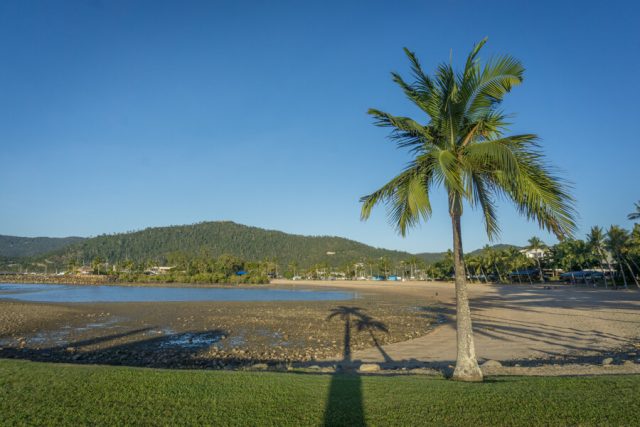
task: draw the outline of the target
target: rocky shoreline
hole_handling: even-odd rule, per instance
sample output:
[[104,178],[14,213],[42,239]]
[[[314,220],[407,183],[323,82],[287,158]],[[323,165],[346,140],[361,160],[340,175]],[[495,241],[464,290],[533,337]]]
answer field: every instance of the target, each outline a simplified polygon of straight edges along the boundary
[[351,330],[347,346],[351,351],[403,341],[427,334],[436,324],[437,308],[416,307],[414,301],[404,300],[392,302],[375,295],[364,295],[353,301],[277,302],[109,303],[91,304],[52,304],[0,301],[0,357],[19,358],[42,361],[109,364],[174,368],[242,368],[257,364],[273,366],[289,366],[293,364],[318,363],[324,360],[344,357],[346,314]]
[[[344,370],[373,374],[412,374],[449,375],[452,365],[418,360],[409,355],[394,358],[386,357],[385,350],[431,333],[438,335],[451,328],[451,304],[442,295],[450,290],[444,285],[370,286],[358,284],[357,298],[345,301],[138,303],[32,303],[0,300],[0,357],[63,363],[119,365],[179,369],[239,369],[284,371],[297,370],[328,373]],[[613,335],[605,332],[616,322],[624,328],[630,327],[636,314],[632,304],[610,303],[606,311],[596,311],[602,303],[595,300],[603,292],[580,291],[582,306],[593,300],[595,305],[587,311],[547,308],[553,305],[563,305],[565,296],[575,302],[575,291],[551,294],[534,290],[522,295],[527,307],[538,306],[524,314],[514,299],[506,300],[503,292],[498,307],[502,310],[511,310],[519,317],[502,327],[507,334],[515,330],[520,336],[536,338],[534,349],[544,348],[541,339],[546,334],[557,339],[564,333],[588,339],[587,346],[566,345],[567,352],[548,351],[546,356],[508,359],[506,347],[494,353],[497,360],[479,360],[486,375],[591,375],[621,373],[640,373],[640,341],[630,335],[620,335],[619,346],[590,346]],[[495,313],[487,301],[499,301],[493,299],[480,301],[479,325],[491,318],[495,323],[507,318],[508,312]],[[580,319],[584,332],[575,324],[568,328],[548,325],[564,312],[569,320]],[[381,356],[377,362],[362,362],[352,354],[367,349]],[[482,326],[480,338],[488,333],[495,334],[501,323]],[[532,330],[524,329],[522,316],[534,316],[529,319]],[[347,283],[332,287],[329,283],[323,289],[348,289]],[[496,343],[514,342],[512,333]],[[633,327],[625,333],[638,336]],[[543,330],[533,330],[540,324]]]

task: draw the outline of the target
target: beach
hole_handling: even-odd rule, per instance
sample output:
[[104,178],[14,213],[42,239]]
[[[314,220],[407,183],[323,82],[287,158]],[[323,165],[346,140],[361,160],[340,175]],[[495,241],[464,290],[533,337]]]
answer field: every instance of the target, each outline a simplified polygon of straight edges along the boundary
[[[43,303],[0,300],[0,356],[33,360],[163,367],[232,369],[259,366],[282,369],[311,366],[330,369],[348,365],[376,364],[384,370],[448,369],[455,360],[455,305],[453,284],[445,282],[398,282],[298,281],[276,280],[268,287],[279,289],[341,290],[354,292],[356,298],[343,301],[206,302]],[[480,361],[500,361],[500,367],[487,365],[484,369],[495,373],[536,375],[543,374],[638,372],[639,358],[640,293],[635,290],[608,290],[555,285],[500,285],[470,284],[469,288],[476,341],[476,352]],[[603,361],[610,357],[612,362],[603,365]]]

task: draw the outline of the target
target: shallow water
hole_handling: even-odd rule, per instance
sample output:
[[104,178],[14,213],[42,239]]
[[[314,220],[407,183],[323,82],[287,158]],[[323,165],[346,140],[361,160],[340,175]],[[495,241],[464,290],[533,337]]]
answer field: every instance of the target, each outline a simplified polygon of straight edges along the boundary
[[231,302],[235,301],[250,302],[281,301],[334,301],[354,299],[355,294],[351,292],[331,291],[273,289],[269,288],[203,288],[181,287],[146,287],[124,286],[92,286],[33,284],[0,284],[0,298],[37,302],[61,302],[80,303],[105,302],[183,302],[206,301],[220,301]]

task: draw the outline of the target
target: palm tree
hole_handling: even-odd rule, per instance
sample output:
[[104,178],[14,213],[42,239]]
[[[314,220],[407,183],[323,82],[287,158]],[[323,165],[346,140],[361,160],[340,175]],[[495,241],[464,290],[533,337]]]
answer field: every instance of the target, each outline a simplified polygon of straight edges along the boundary
[[497,276],[498,281],[502,283],[503,281],[502,275],[498,267],[497,263],[499,259],[499,255],[494,248],[490,247],[489,245],[485,245],[483,251],[485,255],[490,269],[493,269]]
[[[598,260],[602,271],[604,271],[603,259],[607,262],[609,275],[613,272],[609,259],[605,254],[605,238],[604,233],[601,227],[593,226],[587,236],[587,243],[591,251]],[[607,279],[606,274],[603,275],[605,287],[608,287]]]
[[635,203],[634,202],[635,210],[635,211],[627,215],[629,220],[633,220],[640,219],[640,201]]
[[633,271],[626,258],[626,254],[628,251],[630,236],[628,231],[617,226],[612,225],[607,232],[607,238],[605,242],[607,248],[612,254],[618,262],[623,279],[625,288],[628,287],[626,276],[624,272],[624,265],[626,265],[631,274],[636,286],[640,288],[640,284],[635,276]]
[[528,240],[529,245],[527,248],[531,250],[537,263],[538,267],[539,274],[542,282],[545,282],[544,275],[542,270],[540,258],[544,255],[544,251],[546,246],[542,240],[534,236]]
[[362,198],[362,218],[367,219],[376,203],[385,202],[389,210],[389,218],[402,236],[406,235],[407,229],[430,217],[432,211],[430,196],[433,187],[442,186],[446,190],[453,234],[457,321],[457,361],[453,377],[460,380],[482,381],[482,374],[476,359],[466,282],[461,233],[461,217],[463,213],[463,202],[481,210],[484,216],[486,231],[491,239],[499,234],[495,201],[502,196],[512,201],[520,213],[561,238],[574,232],[572,200],[561,181],[546,165],[535,135],[527,134],[506,136],[507,117],[497,108],[507,92],[522,82],[524,69],[519,61],[510,56],[499,56],[481,66],[478,55],[485,42],[486,38],[472,48],[462,72],[456,73],[451,64],[441,63],[433,77],[426,75],[414,53],[404,48],[411,65],[414,83],[407,83],[398,73],[392,73],[393,81],[399,85],[411,102],[426,114],[426,125],[409,118],[396,116],[374,109],[368,110],[378,126],[392,128],[391,137],[401,147],[409,149],[413,157],[406,169],[378,190]]

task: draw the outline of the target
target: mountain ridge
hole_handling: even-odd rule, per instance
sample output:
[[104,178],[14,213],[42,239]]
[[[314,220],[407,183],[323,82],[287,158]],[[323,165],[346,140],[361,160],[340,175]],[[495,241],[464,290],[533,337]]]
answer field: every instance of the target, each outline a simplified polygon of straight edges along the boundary
[[[71,261],[86,263],[97,257],[112,263],[124,261],[166,263],[171,255],[177,253],[195,256],[204,254],[216,257],[225,254],[235,255],[249,261],[272,259],[283,265],[295,263],[302,267],[324,263],[337,266],[356,261],[372,261],[387,258],[391,263],[416,257],[428,263],[437,262],[445,257],[446,252],[428,252],[413,254],[407,252],[376,247],[342,237],[326,235],[319,236],[294,234],[240,224],[230,221],[204,221],[194,224],[147,227],[141,230],[101,235],[93,237],[33,238],[0,235],[0,258],[30,258],[49,259],[61,265]],[[477,249],[473,254],[483,249]]]

